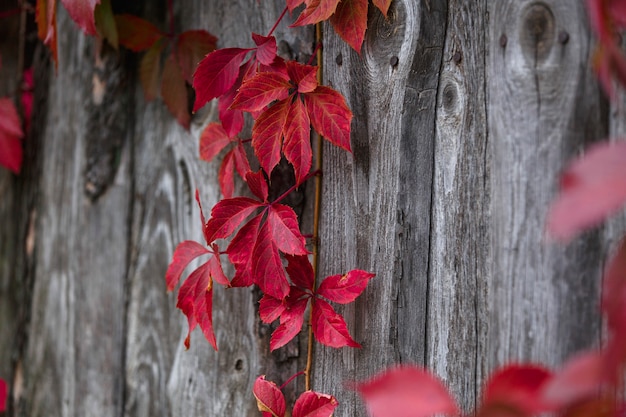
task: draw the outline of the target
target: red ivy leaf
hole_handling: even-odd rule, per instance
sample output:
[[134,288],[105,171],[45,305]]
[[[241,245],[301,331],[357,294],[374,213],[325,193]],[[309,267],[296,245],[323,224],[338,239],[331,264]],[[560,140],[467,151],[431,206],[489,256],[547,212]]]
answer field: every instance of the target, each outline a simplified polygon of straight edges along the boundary
[[440,380],[426,371],[413,366],[404,366],[385,371],[377,375],[368,381],[356,384],[356,389],[361,395],[372,417],[429,417],[436,414],[455,415],[459,413],[458,406]]
[[341,0],[337,6],[336,11],[330,19],[330,21],[338,35],[356,51],[360,53],[365,34],[367,28],[368,0]]
[[304,255],[308,254],[305,244],[305,240],[300,232],[296,213],[290,207],[279,204],[274,204],[269,207],[268,214],[267,223],[271,232],[271,239],[275,242],[277,247],[281,252],[293,255]]
[[262,167],[269,175],[280,160],[281,156],[282,139],[290,105],[288,100],[284,100],[277,103],[272,106],[259,116],[252,129],[252,145]]
[[561,181],[561,193],[557,200],[551,206],[548,218],[548,232],[556,238],[567,240],[576,233],[595,225],[618,210],[626,201],[626,141],[616,143],[604,143],[592,146],[585,155],[572,163],[563,174]]
[[253,273],[256,283],[264,293],[276,298],[281,299],[285,298],[289,292],[289,286],[278,250],[277,244],[272,235],[272,231],[269,222],[265,222],[261,227],[257,238],[257,242],[252,256],[254,260]]
[[317,76],[318,69],[316,66],[304,65],[294,61],[287,61],[286,67],[289,77],[298,88],[298,93],[306,93],[314,91],[318,87]]
[[267,324],[271,323],[280,317],[286,309],[286,307],[282,300],[273,297],[266,294],[260,299],[259,305],[259,314],[262,321]]
[[115,15],[115,19],[117,27],[119,43],[123,46],[133,51],[137,52],[145,50],[151,47],[157,41],[166,35],[151,23],[139,17],[129,14]]
[[189,131],[190,119],[190,115],[188,109],[188,95],[185,80],[175,59],[174,55],[170,55],[166,61],[163,72],[161,87],[161,94],[163,99],[171,114],[175,116],[180,125]]
[[196,98],[193,111],[197,111],[209,101],[227,92],[233,85],[237,79],[239,74],[239,68],[250,49],[232,48],[223,48],[210,53],[200,62],[193,76],[193,86],[196,91]]
[[6,382],[2,379],[0,377],[0,412],[2,412],[6,411],[6,402],[7,398],[8,390]]
[[203,264],[189,275],[179,290],[178,296],[177,307],[187,316],[188,322],[188,333],[184,342],[185,347],[188,349],[190,345],[190,337],[192,332],[199,322],[198,317],[205,320],[209,319],[209,323],[204,323],[203,328],[203,332],[216,351],[217,350],[215,338],[211,331],[205,332],[205,327],[208,331],[209,325],[212,331],[212,323],[210,323],[211,314],[202,311],[207,309],[206,293],[211,292],[210,269],[209,262]]
[[94,19],[99,38],[100,37],[106,40],[115,50],[119,50],[119,43],[117,29],[110,0],[102,0],[96,7],[94,11]]
[[249,172],[246,176],[246,181],[252,193],[263,202],[267,202],[269,190],[267,182],[263,173],[260,169],[259,171],[255,172]]
[[312,162],[312,150],[310,140],[310,120],[303,103],[297,96],[291,106],[290,106],[284,131],[284,141],[283,150],[285,157],[293,166],[296,179],[296,184],[301,184],[311,168]]
[[141,59],[139,71],[139,77],[144,93],[145,100],[150,101],[156,98],[159,94],[161,86],[160,82],[161,70],[161,54],[165,45],[164,39],[159,39],[151,46]]
[[243,226],[233,239],[227,249],[228,258],[235,268],[236,272],[231,282],[232,287],[246,287],[250,286],[254,283],[253,268],[253,252],[257,243],[262,216],[255,217]]
[[70,16],[87,35],[97,35],[97,31],[95,25],[94,14],[95,8],[100,2],[100,0],[60,0],[68,12]]
[[319,299],[314,299],[313,303],[312,326],[316,340],[325,345],[336,348],[347,346],[352,347],[361,347],[361,345],[352,339],[347,329],[347,326],[343,318],[340,314],[336,313],[332,306],[323,300]]
[[286,409],[286,404],[285,399],[282,393],[275,383],[265,380],[265,376],[263,375],[257,378],[253,387],[253,393],[257,401],[257,404],[259,411],[271,413],[273,417],[284,417]]
[[616,367],[615,364],[623,364],[626,359],[626,310],[624,307],[624,301],[626,298],[626,240],[623,240],[618,249],[608,263],[603,281],[602,301],[601,305],[607,321],[610,335],[607,345],[605,349],[607,358],[607,368],[606,370],[614,381],[620,376],[621,371],[620,367]]
[[43,43],[49,47],[51,52],[53,61],[55,64],[55,68],[58,67],[57,29],[56,20],[56,0],[37,0],[36,7],[36,19],[38,30],[38,37]]
[[388,10],[390,6],[391,2],[391,0],[373,0],[373,4],[380,10],[385,17],[387,17]]
[[337,303],[346,304],[354,301],[365,289],[368,283],[375,275],[361,270],[352,270],[346,274],[329,276],[323,280],[318,289],[317,294]]
[[246,180],[247,176],[251,171],[251,168],[247,156],[246,152],[241,142],[239,142],[233,150],[234,157],[235,163],[235,167],[242,179]]
[[265,72],[257,74],[243,83],[230,108],[250,112],[260,111],[275,100],[283,100],[288,96],[291,85],[287,79],[280,73]]
[[301,330],[304,322],[304,315],[308,302],[308,298],[299,299],[300,292],[292,288],[292,292],[286,300],[286,308],[280,317],[280,324],[272,334],[270,341],[270,350],[273,351],[283,346],[293,339]]
[[302,26],[317,23],[326,20],[334,14],[340,0],[308,0],[306,2],[307,6],[301,13],[296,21],[290,26]]
[[307,255],[299,256],[285,255],[288,263],[286,270],[292,281],[295,285],[301,288],[313,291],[314,281],[314,274],[312,266]]
[[218,173],[218,180],[222,194],[226,198],[232,198],[234,191],[234,160],[233,149],[224,156],[224,157]]
[[335,145],[347,150],[351,152],[350,143],[350,125],[352,118],[352,114],[341,94],[329,87],[323,86],[318,86],[316,90],[303,96],[313,128],[325,138]]
[[176,52],[177,60],[182,72],[182,75],[189,84],[193,84],[193,74],[199,62],[210,52],[214,51],[216,47],[217,38],[205,30],[192,30],[181,33],[178,37],[176,47]]
[[229,144],[231,143],[231,138],[227,134],[220,123],[213,122],[207,125],[205,129],[201,133],[199,145],[199,150],[200,158],[206,161],[210,161],[218,154]]
[[294,405],[292,417],[331,417],[338,404],[337,400],[333,396],[312,391],[305,391],[299,396]]
[[180,280],[182,273],[191,261],[202,255],[210,253],[206,248],[197,242],[188,240],[180,243],[175,250],[173,256],[172,260],[166,272],[166,283],[168,291],[173,290]]
[[499,370],[492,375],[486,385],[481,408],[478,414],[488,416],[491,410],[503,407],[517,411],[521,415],[525,415],[530,416],[541,412],[546,411],[546,405],[542,397],[542,390],[546,383],[551,377],[551,372],[544,368],[532,365],[510,365]]
[[219,117],[225,130],[229,137],[234,137],[243,129],[244,121],[243,112],[239,110],[232,110],[230,107],[237,93],[237,88],[240,83],[235,83],[231,88],[231,89],[219,97],[218,104]]
[[20,172],[23,158],[23,152],[21,140],[23,134],[19,117],[12,100],[7,98],[0,98],[0,164],[17,174]]
[[231,235],[234,231],[253,211],[261,206],[259,202],[249,198],[243,197],[234,198],[222,200],[215,205],[211,212],[211,217],[207,224],[207,229],[208,241],[212,242],[218,239],[225,238]]
[[256,51],[256,58],[261,64],[266,65],[271,65],[276,57],[277,47],[276,40],[274,36],[270,36],[266,37],[252,32],[252,38],[257,46]]

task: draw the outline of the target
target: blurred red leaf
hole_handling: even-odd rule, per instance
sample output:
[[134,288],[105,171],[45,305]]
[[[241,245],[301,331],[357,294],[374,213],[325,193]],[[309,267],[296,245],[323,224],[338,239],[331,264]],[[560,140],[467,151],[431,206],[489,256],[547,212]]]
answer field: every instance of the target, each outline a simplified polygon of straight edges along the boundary
[[38,37],[43,43],[49,47],[52,55],[52,59],[55,64],[55,68],[58,67],[57,31],[56,18],[56,0],[37,0],[36,7],[36,21],[38,29]]
[[332,306],[325,301],[320,299],[313,299],[312,327],[316,340],[325,345],[332,347],[338,348],[346,346],[361,348],[360,344],[353,340],[348,331],[344,318],[334,310]]
[[106,40],[115,50],[119,50],[119,40],[116,23],[111,4],[111,0],[102,0],[96,7],[94,11],[94,19],[97,32],[99,37]]
[[181,69],[182,75],[189,84],[193,84],[193,75],[200,61],[209,53],[216,49],[217,38],[205,30],[191,30],[181,33],[177,38],[176,47],[175,51],[178,63]]
[[185,80],[175,59],[174,55],[170,55],[166,61],[162,76],[161,89],[161,93],[163,100],[171,114],[175,116],[180,125],[189,131],[190,121],[190,114],[188,108],[188,94]]
[[336,10],[330,19],[330,21],[337,34],[356,51],[360,53],[365,34],[367,27],[368,0],[341,0],[337,6]]
[[18,175],[22,165],[23,154],[22,143],[23,132],[21,126],[21,122],[14,104],[12,100],[8,98],[0,98],[0,164]]
[[145,50],[149,48],[166,35],[151,23],[139,17],[129,14],[122,14],[114,16],[117,26],[119,43],[123,46],[133,51],[137,52]]
[[208,124],[201,134],[199,144],[199,150],[200,158],[206,161],[210,161],[222,151],[225,147],[231,143],[232,139],[227,134],[220,123],[213,122]]
[[275,383],[265,380],[265,376],[263,375],[257,378],[253,386],[253,393],[257,401],[258,410],[263,412],[263,411],[271,413],[275,417],[284,417],[286,409],[286,404],[285,399],[282,393]]
[[618,210],[626,201],[626,142],[596,144],[591,147],[584,156],[572,162],[561,177],[561,192],[550,208],[547,227],[550,234],[558,239],[569,240],[574,234],[597,224]]
[[305,391],[299,396],[294,405],[292,416],[295,417],[331,417],[338,404],[337,400],[333,396],[312,391]]
[[387,17],[388,10],[390,6],[391,2],[391,0],[372,0],[373,4],[380,10],[385,17]]
[[6,411],[6,405],[8,393],[8,388],[6,382],[2,379],[0,377],[0,412],[2,412]]
[[97,32],[95,24],[94,13],[96,7],[100,2],[100,0],[61,0],[62,3],[70,16],[87,35],[97,35]]
[[318,289],[317,294],[337,303],[346,304],[354,301],[365,289],[368,283],[375,275],[361,270],[353,270],[343,275],[335,275],[327,277],[323,280]]
[[140,61],[139,77],[146,101],[151,101],[157,97],[161,88],[161,54],[165,46],[164,38],[158,40],[151,46],[149,48]]
[[372,417],[429,417],[436,414],[455,415],[459,413],[458,406],[440,380],[424,370],[413,366],[404,366],[391,369],[378,374],[368,381],[358,383],[355,388],[361,395]]

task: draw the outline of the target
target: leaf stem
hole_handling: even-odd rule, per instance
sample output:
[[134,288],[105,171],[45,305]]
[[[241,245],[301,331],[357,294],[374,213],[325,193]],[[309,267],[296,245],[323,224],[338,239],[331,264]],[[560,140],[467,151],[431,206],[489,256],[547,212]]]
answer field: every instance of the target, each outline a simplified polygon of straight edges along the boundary
[[[313,272],[313,289],[315,290],[319,271],[318,267],[319,259],[319,226],[321,199],[321,176],[317,176],[315,180],[314,220],[312,244],[313,244],[313,258],[312,262]],[[308,338],[307,361],[305,371],[305,390],[311,390],[311,373],[313,357],[313,335],[312,320],[313,316],[311,307],[309,314]],[[316,23],[316,40],[318,47],[316,47],[317,62],[318,68],[317,77],[318,85],[322,85],[323,79],[322,73],[323,69],[322,51],[320,47],[322,40],[322,28],[321,23]],[[322,167],[322,137],[318,134],[316,150],[315,171],[321,171]]]
[[305,374],[305,371],[300,371],[289,378],[286,382],[281,385],[279,389],[282,391],[285,387],[286,386],[296,378],[301,375]]
[[288,10],[288,9],[286,6],[283,11],[274,25],[269,32],[267,36],[267,37],[271,36],[277,27],[280,22],[283,18]]
[[[312,54],[307,63],[307,65],[312,65],[313,60],[316,56],[317,57],[319,51],[322,46],[322,44],[319,40]],[[318,58],[318,62],[320,62],[319,60]],[[318,83],[320,82],[318,79]]]
[[305,182],[307,180],[314,176],[318,176],[321,174],[321,170],[315,170],[310,172],[305,176],[300,184],[296,184],[291,187],[276,199],[269,204],[271,205],[277,203],[278,203],[285,198],[292,192]]
[[0,19],[7,18],[17,14],[21,13],[21,12],[23,8],[22,7],[18,7],[6,11],[0,12]]

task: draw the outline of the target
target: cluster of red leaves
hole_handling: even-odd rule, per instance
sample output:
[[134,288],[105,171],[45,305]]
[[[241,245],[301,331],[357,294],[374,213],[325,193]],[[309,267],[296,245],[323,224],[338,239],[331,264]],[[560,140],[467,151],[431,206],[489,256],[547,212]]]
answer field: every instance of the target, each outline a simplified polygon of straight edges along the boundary
[[256,379],[253,388],[253,393],[257,401],[258,408],[262,413],[263,417],[283,417],[290,415],[293,417],[331,417],[338,404],[337,400],[333,396],[312,391],[304,391],[295,402],[291,415],[287,412],[285,399],[280,389],[275,383],[265,380],[265,376],[261,376]]
[[622,86],[626,86],[626,58],[621,50],[619,43],[620,39],[619,32],[626,28],[626,3],[621,0],[588,0],[588,7],[591,23],[598,37],[598,44],[594,56],[594,66],[601,82],[605,90],[610,96],[614,96],[612,81],[617,80]]

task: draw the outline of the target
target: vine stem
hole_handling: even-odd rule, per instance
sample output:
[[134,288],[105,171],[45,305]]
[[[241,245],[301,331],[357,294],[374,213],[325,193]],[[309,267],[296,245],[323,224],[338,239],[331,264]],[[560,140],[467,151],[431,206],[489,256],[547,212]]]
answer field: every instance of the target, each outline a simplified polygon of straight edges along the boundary
[[304,371],[300,371],[292,376],[285,382],[281,385],[279,389],[282,391],[286,386],[296,378],[299,376],[304,374]]
[[301,183],[301,184],[296,184],[291,187],[271,203],[269,204],[273,204],[278,203],[281,201],[296,189],[303,183],[309,179],[314,176],[319,176],[321,173],[321,171],[317,169],[313,171],[308,173],[303,179]]
[[277,20],[274,25],[269,32],[267,36],[267,37],[271,36],[277,27],[280,22],[283,18],[288,10],[288,7],[285,7],[283,11]]
[[[319,256],[319,224],[321,200],[321,176],[317,176],[315,180],[314,222],[313,229],[313,237],[312,241],[313,247],[313,259],[312,263],[313,271],[313,289],[316,288],[319,269],[318,270]],[[312,315],[313,309],[311,308],[309,312],[308,340],[307,359],[305,371],[305,390],[311,390],[311,373],[313,358],[313,340]],[[315,171],[321,171],[322,167],[322,137],[318,134],[316,150]],[[317,78],[318,84],[321,85],[323,81],[322,73],[323,69],[322,50],[318,47],[316,50],[318,67]],[[322,43],[322,27],[320,22],[315,25],[316,31],[316,42],[318,46]]]

